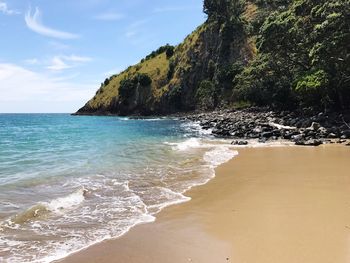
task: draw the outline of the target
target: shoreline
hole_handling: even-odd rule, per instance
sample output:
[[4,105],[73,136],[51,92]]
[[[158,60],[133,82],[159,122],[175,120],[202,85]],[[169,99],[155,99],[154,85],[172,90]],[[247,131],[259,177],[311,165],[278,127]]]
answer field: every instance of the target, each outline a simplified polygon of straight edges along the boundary
[[[286,147],[239,148],[239,155],[227,163],[216,168],[216,177],[206,184],[189,190],[185,195],[191,197],[192,201],[164,208],[156,217],[156,222],[138,225],[121,237],[99,243],[56,262],[68,263],[81,262],[230,262],[257,262],[258,257],[260,262],[290,262],[347,262],[343,259],[349,255],[340,249],[345,249],[346,238],[350,237],[345,222],[350,222],[350,212],[346,202],[350,197],[345,188],[350,179],[346,172],[346,162],[350,156],[349,148],[342,146],[321,146],[316,148]],[[332,170],[337,170],[337,175],[331,176]],[[300,163],[308,163],[307,167],[301,167]],[[279,178],[277,173],[283,174],[285,178]],[[293,172],[300,176],[294,179]],[[327,227],[326,219],[332,224]],[[329,261],[331,257],[340,259]],[[343,226],[335,228],[340,222]],[[316,204],[307,203],[312,200]],[[254,166],[250,165],[253,158]],[[300,165],[294,166],[294,161]],[[322,252],[315,253],[317,249]],[[254,248],[255,253],[250,252]]]
[[106,112],[96,113],[74,113],[73,116],[95,116],[126,117],[132,119],[165,118],[179,118],[180,120],[193,122],[199,124],[201,128],[216,138],[224,138],[233,140],[233,144],[238,145],[247,145],[251,139],[256,139],[263,143],[279,140],[281,139],[292,142],[296,145],[303,146],[318,146],[324,144],[331,144],[335,143],[350,146],[349,140],[350,140],[350,111],[321,113],[311,112],[273,111],[268,108],[251,107],[244,109],[230,109],[216,110],[208,112],[183,112],[165,115],[152,115],[146,116],[134,115],[122,116],[117,114]]

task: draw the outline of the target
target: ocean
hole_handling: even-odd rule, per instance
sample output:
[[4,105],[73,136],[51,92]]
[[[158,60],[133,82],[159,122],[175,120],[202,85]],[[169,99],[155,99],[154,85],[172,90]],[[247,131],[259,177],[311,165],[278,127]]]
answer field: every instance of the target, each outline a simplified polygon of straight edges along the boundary
[[101,117],[71,116],[67,114],[0,114],[0,262],[51,262],[107,239],[116,238],[124,234],[135,225],[154,221],[159,211],[168,206],[191,200],[186,195],[186,191],[197,185],[204,184],[215,176],[214,168],[232,158],[238,153],[223,143],[211,138],[208,132],[201,130],[198,124],[172,118],[134,119],[119,117]]

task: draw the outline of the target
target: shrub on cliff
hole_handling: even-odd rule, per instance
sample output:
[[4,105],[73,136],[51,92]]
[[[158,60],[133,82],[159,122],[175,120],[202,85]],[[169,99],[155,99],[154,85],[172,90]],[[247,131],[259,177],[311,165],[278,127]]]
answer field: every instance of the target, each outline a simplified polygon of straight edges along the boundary
[[128,99],[133,96],[138,86],[145,87],[151,85],[152,81],[152,80],[147,74],[141,73],[139,73],[135,75],[135,76],[121,80],[119,88],[119,100],[120,98],[122,102]]
[[[160,47],[156,50],[152,52],[147,56],[146,56],[145,60],[148,60],[155,57],[160,54],[164,53],[165,52],[168,59],[173,56],[175,47],[168,44],[165,45]],[[143,59],[142,63],[144,61]]]
[[201,82],[198,89],[197,90],[196,95],[196,99],[198,104],[201,109],[207,110],[214,109],[215,105],[215,99],[216,95],[215,92],[215,86],[212,82],[208,80],[205,80]]
[[146,74],[141,73],[136,76],[137,80],[137,81],[141,86],[145,87],[151,85],[152,81],[152,79]]
[[138,83],[135,83],[134,79],[133,79],[125,78],[127,79],[123,79],[120,83],[119,92],[119,97],[121,100],[125,100],[129,98],[134,94],[137,84]]

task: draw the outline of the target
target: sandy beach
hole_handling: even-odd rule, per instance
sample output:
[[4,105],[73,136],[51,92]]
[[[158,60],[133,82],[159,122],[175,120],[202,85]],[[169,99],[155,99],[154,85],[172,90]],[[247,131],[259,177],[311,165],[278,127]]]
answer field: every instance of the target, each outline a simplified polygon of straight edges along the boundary
[[186,194],[192,198],[190,202],[166,208],[157,217],[156,222],[137,226],[121,238],[103,242],[73,255],[59,262],[64,263],[96,262],[145,263],[161,262],[166,263],[198,262],[205,263],[235,262],[240,263],[298,263],[303,262],[314,263],[341,263],[350,262],[350,174],[349,169],[350,147],[340,146],[321,146],[317,148],[289,147],[251,148],[239,149],[239,155],[217,169],[215,178],[206,185],[194,188]]

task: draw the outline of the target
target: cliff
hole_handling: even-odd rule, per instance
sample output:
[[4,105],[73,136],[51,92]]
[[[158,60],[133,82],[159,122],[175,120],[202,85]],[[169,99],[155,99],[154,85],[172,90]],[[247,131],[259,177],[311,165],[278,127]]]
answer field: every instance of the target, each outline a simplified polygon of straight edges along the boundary
[[289,110],[299,108],[323,110],[348,108],[350,104],[350,67],[349,44],[350,38],[349,25],[350,1],[284,0],[265,1],[257,0],[204,0],[204,11],[208,17],[206,22],[200,26],[176,47],[168,45],[162,47],[126,70],[105,80],[94,96],[77,114],[97,115],[101,114],[134,115],[162,115],[179,112],[256,105]]

